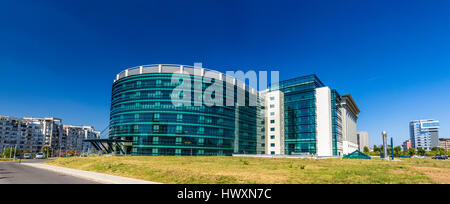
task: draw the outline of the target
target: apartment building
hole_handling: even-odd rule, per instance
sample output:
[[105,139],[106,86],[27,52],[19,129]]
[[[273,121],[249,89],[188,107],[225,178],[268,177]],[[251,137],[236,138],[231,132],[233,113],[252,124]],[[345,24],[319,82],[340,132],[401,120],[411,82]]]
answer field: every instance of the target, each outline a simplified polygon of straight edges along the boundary
[[449,151],[450,149],[450,138],[441,138],[439,139],[440,143],[440,147],[446,150],[447,151]]
[[84,140],[89,139],[98,139],[100,136],[100,132],[95,130],[94,127],[90,126],[81,126],[63,125],[63,135],[61,145],[62,143],[61,148],[63,151],[67,151],[72,150],[80,152],[88,152],[94,149],[94,148],[91,143],[85,142],[84,141]]
[[7,148],[17,148],[26,151],[35,152],[39,152],[40,150],[45,144],[44,136],[42,132],[42,126],[39,122],[6,116],[0,116],[0,152]]
[[34,153],[40,152],[43,146],[50,146],[55,154],[57,154],[72,150],[79,152],[85,152],[93,149],[90,143],[83,143],[84,139],[100,138],[100,132],[94,130],[94,128],[90,126],[79,126],[63,125],[61,119],[52,117],[40,118],[27,117],[21,118],[17,118],[6,116],[0,116],[0,152],[7,148],[18,148],[24,152],[27,151]]

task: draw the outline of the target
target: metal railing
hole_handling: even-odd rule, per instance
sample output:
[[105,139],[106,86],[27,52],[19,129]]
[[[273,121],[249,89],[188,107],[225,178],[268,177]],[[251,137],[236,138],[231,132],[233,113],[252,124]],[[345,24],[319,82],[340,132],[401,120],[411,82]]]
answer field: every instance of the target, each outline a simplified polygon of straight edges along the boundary
[[[119,73],[114,81],[115,82],[120,79],[131,76],[150,73],[181,73],[180,70],[188,69],[197,70],[201,70],[200,74],[202,75],[207,72],[211,72],[216,74],[224,81],[237,85],[237,80],[233,77],[225,74],[218,71],[205,68],[201,67],[200,69],[197,67],[188,65],[170,64],[152,64],[148,65],[145,65],[133,67],[127,69]],[[238,82],[244,84],[245,88],[254,94],[257,94],[257,90],[248,86],[248,85],[240,81]],[[191,74],[195,74],[196,73],[191,73],[187,70],[184,70]]]

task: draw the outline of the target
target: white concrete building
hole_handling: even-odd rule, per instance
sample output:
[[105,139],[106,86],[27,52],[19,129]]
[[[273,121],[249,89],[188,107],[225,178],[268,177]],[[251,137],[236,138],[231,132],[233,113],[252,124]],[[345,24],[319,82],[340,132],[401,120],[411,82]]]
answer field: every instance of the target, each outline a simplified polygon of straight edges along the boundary
[[58,118],[51,117],[41,118],[25,117],[22,119],[32,121],[35,123],[39,123],[41,127],[40,131],[41,131],[44,137],[44,145],[47,146],[51,146],[53,150],[54,149],[59,149],[60,143],[61,138],[62,140],[62,120]]
[[353,152],[359,150],[357,134],[357,121],[358,117],[357,116],[360,112],[360,111],[353,99],[352,95],[343,95],[341,97],[340,110],[342,118],[342,148],[343,154],[348,154]]

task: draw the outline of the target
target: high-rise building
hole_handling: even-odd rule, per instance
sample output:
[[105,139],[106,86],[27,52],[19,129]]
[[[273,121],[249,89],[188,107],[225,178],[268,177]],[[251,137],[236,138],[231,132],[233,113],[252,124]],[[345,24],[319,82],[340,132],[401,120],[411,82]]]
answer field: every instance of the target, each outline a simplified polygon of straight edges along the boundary
[[[113,86],[112,95],[110,128],[109,137],[110,141],[130,141],[130,143],[123,142],[115,146],[115,150],[136,155],[230,155],[234,153],[249,154],[257,154],[257,141],[258,129],[257,120],[258,108],[257,103],[253,106],[247,105],[252,98],[256,102],[258,92],[235,79],[219,72],[198,67],[179,65],[150,65],[128,69],[118,74]],[[202,93],[210,94],[224,105],[205,105]],[[212,93],[211,87],[215,88],[216,92]],[[229,98],[225,96],[233,96]]]
[[361,131],[357,133],[357,137],[358,143],[357,141],[359,151],[363,152],[365,147],[368,147],[370,150],[369,141],[369,133],[365,131]]
[[[244,154],[292,154],[307,153],[322,156],[335,156],[358,148],[356,130],[356,123],[359,110],[350,94],[341,96],[337,91],[325,86],[314,74],[271,84],[268,90],[257,91],[234,78],[216,71],[194,66],[158,64],[135,67],[119,73],[113,83],[109,135],[109,139],[90,140],[94,146],[105,152],[138,155],[221,155]],[[216,102],[226,102],[226,105],[206,104],[205,99],[213,95]]]
[[446,150],[447,151],[449,151],[450,149],[450,138],[441,138],[439,139],[440,143],[440,148],[442,148]]
[[435,147],[439,147],[439,136],[438,131],[440,126],[439,125],[439,121],[437,121],[433,119],[430,119],[426,120],[419,120],[411,121],[409,127],[410,125],[410,138],[412,145],[412,147],[416,149],[417,150],[418,148],[422,148],[427,151],[431,150],[431,148]]

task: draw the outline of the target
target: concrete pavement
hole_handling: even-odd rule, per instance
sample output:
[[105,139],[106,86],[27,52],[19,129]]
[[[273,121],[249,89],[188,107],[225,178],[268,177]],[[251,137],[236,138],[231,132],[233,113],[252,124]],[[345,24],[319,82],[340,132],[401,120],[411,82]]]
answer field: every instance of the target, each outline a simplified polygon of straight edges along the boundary
[[93,181],[72,176],[66,174],[58,173],[51,171],[35,168],[23,164],[29,163],[42,162],[42,160],[38,161],[34,160],[35,161],[28,161],[19,163],[17,162],[0,162],[0,184],[98,184],[98,182]]
[[148,181],[129,178],[99,173],[54,166],[43,164],[41,163],[49,160],[22,160],[22,162],[17,161],[15,162],[0,162],[0,184],[158,184],[160,183]]
[[25,163],[24,165],[35,168],[48,171],[52,171],[59,174],[63,174],[72,176],[104,184],[160,184],[160,183],[142,180],[129,178],[100,173],[88,171],[86,171],[55,166],[38,163]]

